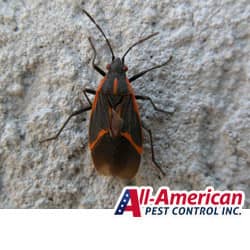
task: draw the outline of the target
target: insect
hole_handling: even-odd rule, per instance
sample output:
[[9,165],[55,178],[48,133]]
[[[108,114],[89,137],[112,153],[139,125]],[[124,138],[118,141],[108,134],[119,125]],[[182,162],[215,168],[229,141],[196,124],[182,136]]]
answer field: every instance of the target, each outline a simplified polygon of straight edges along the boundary
[[[89,136],[89,146],[91,153],[93,162],[96,169],[101,175],[111,175],[126,179],[130,179],[134,177],[138,170],[143,150],[142,146],[143,140],[142,128],[149,134],[152,156],[152,160],[156,168],[164,175],[164,173],[162,169],[155,159],[152,135],[151,130],[145,126],[141,120],[138,109],[137,100],[149,101],[155,110],[166,113],[169,113],[156,107],[156,106],[149,96],[135,95],[131,85],[131,83],[148,72],[166,65],[172,59],[171,55],[167,61],[140,72],[129,78],[125,75],[128,68],[125,63],[125,58],[129,51],[137,45],[157,35],[159,33],[154,33],[138,41],[127,49],[122,58],[116,57],[109,41],[104,32],[91,15],[86,10],[82,9],[83,13],[87,15],[89,19],[93,22],[104,38],[108,46],[112,56],[111,63],[106,65],[107,73],[95,63],[96,55],[96,50],[91,38],[87,38],[93,51],[92,65],[95,70],[103,77],[99,84],[97,90],[85,88],[83,92],[85,97],[88,102],[88,105],[74,112],[69,116],[55,136],[42,140],[41,142],[57,139],[60,134],[71,118],[84,112],[90,111]],[[88,95],[94,95],[94,100],[92,103]]]

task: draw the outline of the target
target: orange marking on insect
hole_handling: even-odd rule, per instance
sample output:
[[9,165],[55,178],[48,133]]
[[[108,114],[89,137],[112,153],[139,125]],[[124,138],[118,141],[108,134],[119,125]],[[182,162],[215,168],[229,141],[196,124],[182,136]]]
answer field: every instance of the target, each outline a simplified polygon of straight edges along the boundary
[[99,94],[99,93],[101,90],[103,86],[103,85],[105,82],[107,78],[106,75],[100,82],[96,91],[96,93],[92,106],[91,116],[94,111],[96,107],[97,102]]
[[135,149],[138,153],[138,154],[142,154],[143,150],[143,149],[142,147],[137,145],[134,141],[130,134],[127,132],[122,132],[121,135],[127,139]]
[[98,86],[97,91],[98,93],[100,91],[103,85],[107,79],[107,76],[103,77],[105,78],[102,78]]
[[118,84],[118,80],[119,79],[115,78],[113,84],[113,94],[116,95],[117,94]]
[[108,134],[108,131],[103,129],[101,130],[100,130],[95,140],[91,143],[89,143],[89,146],[90,150],[93,150],[95,146],[102,136],[103,137],[107,132]]

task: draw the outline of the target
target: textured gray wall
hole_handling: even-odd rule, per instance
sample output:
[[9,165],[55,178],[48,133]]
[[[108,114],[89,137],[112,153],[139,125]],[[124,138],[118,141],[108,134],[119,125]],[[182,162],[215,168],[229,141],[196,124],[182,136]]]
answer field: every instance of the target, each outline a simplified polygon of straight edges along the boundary
[[[245,191],[248,205],[250,201],[250,89],[249,81],[250,69],[250,11],[249,0],[198,1],[194,0],[187,1],[177,0],[151,1],[114,0],[97,1],[85,1],[84,6],[104,29],[112,44],[117,55],[121,55],[137,39],[153,32],[161,32],[158,36],[131,51],[127,58],[128,72],[130,76],[142,69],[166,60],[169,55],[173,55],[173,61],[163,68],[149,73],[133,84],[136,93],[150,95],[157,105],[168,110],[175,109],[174,115],[167,117],[154,111],[148,103],[140,103],[142,118],[149,127],[153,129],[157,158],[165,166],[166,178],[158,179],[158,173],[152,165],[147,136],[145,141],[143,160],[135,181],[136,185],[152,185],[155,189],[162,185],[168,185],[172,189],[203,189],[207,184],[219,189],[239,189]],[[124,184],[121,180],[110,177],[98,176],[93,167],[87,145],[88,137],[88,114],[84,114],[72,120],[58,140],[40,145],[38,140],[53,134],[62,124],[71,111],[79,108],[83,99],[82,88],[87,87],[96,88],[101,77],[92,69],[90,61],[93,54],[87,39],[89,35],[93,36],[98,52],[98,63],[104,68],[110,60],[110,54],[103,39],[88,18],[80,12],[79,1],[59,1],[18,0],[14,1],[0,1],[0,208],[112,208]]]

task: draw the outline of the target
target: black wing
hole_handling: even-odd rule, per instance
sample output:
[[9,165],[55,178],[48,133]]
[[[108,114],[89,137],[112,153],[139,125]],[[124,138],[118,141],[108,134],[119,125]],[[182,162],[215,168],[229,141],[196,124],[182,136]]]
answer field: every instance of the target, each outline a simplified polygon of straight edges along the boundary
[[119,104],[119,109],[121,110],[120,114],[122,121],[121,133],[126,134],[131,136],[131,138],[136,145],[140,147],[142,146],[142,135],[140,119],[135,98],[132,94],[128,95],[121,96],[117,95],[117,96],[98,93],[96,96],[94,101],[90,119],[89,136],[89,141],[91,145],[97,139],[100,131],[105,131],[108,133],[110,129],[110,122],[111,108],[115,109]]

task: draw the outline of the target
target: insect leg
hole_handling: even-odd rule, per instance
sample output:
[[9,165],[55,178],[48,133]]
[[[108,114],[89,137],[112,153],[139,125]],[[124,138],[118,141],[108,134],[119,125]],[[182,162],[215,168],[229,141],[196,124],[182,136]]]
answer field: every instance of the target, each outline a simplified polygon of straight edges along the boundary
[[72,117],[78,115],[91,109],[92,106],[88,106],[84,108],[83,108],[72,113],[67,119],[64,123],[62,127],[60,129],[56,134],[56,135],[46,139],[44,139],[38,142],[42,143],[46,141],[54,140],[58,138],[58,137],[65,127]]
[[96,50],[93,43],[90,36],[89,38],[88,38],[88,39],[92,48],[94,52],[94,55],[92,61],[92,65],[95,70],[103,76],[107,75],[106,74],[100,67],[95,64],[96,54]]
[[168,60],[162,64],[157,65],[145,70],[143,70],[143,71],[136,74],[129,79],[130,83],[131,82],[137,79],[142,76],[146,73],[150,71],[164,66],[171,61],[172,57],[171,55]]
[[153,142],[152,133],[150,129],[145,126],[146,125],[142,123],[142,126],[144,130],[146,130],[149,135],[150,139],[151,153],[152,157],[152,161],[154,164],[154,165],[160,173],[164,176],[165,176],[165,174],[162,169],[160,165],[156,162],[155,157],[154,150],[154,146]]
[[88,88],[85,88],[83,91],[85,97],[90,105],[91,107],[92,105],[92,103],[89,98],[87,94],[87,93],[92,95],[96,95],[96,91],[92,89]]
[[157,107],[151,98],[147,96],[135,95],[135,98],[138,100],[150,101],[150,102],[152,105],[154,109],[155,110],[159,112],[162,112],[166,114],[170,114],[169,115],[173,113],[174,112],[169,112],[161,109]]

